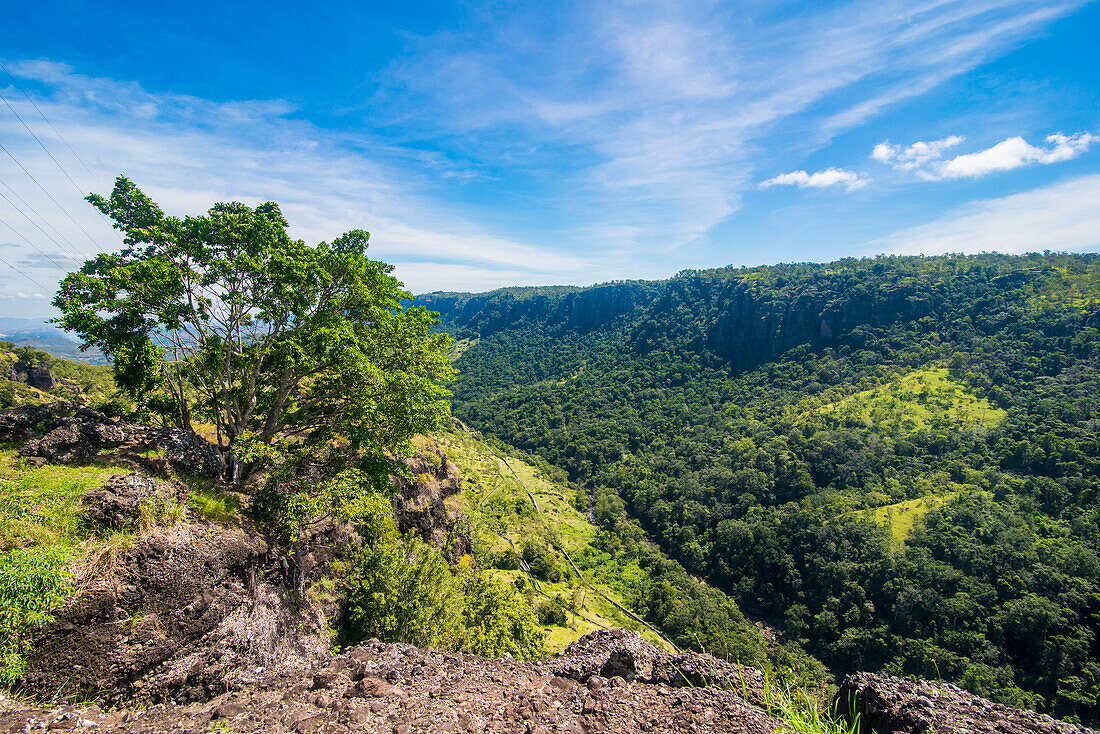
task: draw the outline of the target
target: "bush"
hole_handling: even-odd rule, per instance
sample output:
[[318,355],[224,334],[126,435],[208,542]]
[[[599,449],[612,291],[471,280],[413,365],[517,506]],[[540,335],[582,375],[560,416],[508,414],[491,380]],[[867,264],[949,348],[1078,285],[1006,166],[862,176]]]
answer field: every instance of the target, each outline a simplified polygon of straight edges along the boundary
[[347,646],[369,638],[471,652],[488,657],[498,657],[507,652],[517,658],[532,660],[544,658],[543,634],[538,617],[529,600],[512,585],[489,574],[461,565],[457,571],[452,571],[440,550],[411,535],[403,541],[391,535],[357,549],[346,569],[346,615],[339,634],[339,641]]
[[62,603],[67,595],[68,572],[64,568],[69,556],[68,550],[60,547],[42,547],[13,550],[0,556],[0,684],[11,687],[22,678],[25,655],[30,649],[29,633],[35,628],[53,620],[49,612]]
[[554,582],[560,581],[564,576],[558,566],[555,554],[547,545],[540,540],[534,540],[528,539],[523,546],[523,558],[527,563],[535,577],[543,581]]

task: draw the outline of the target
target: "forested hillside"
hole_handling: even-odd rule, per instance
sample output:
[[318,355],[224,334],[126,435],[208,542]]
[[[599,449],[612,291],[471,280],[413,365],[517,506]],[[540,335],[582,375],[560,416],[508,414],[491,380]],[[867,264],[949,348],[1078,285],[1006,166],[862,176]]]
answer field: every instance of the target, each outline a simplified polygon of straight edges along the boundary
[[[1100,257],[1046,254],[1023,256],[894,257],[756,268],[686,271],[665,282],[618,282],[590,288],[513,288],[481,295],[430,294],[418,302],[442,313],[443,325],[461,345],[453,411],[470,426],[564,468],[591,495],[603,545],[609,553],[638,553],[646,537],[697,575],[733,596],[745,611],[767,620],[837,672],[883,670],[957,682],[977,693],[1092,723],[1100,722],[1100,477]],[[634,599],[650,619],[660,619],[662,599]]]

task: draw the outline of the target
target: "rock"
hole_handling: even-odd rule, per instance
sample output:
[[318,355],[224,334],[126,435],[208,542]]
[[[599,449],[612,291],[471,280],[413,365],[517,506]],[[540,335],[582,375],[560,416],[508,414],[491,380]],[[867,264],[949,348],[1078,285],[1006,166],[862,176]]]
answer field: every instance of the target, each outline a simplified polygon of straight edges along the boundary
[[125,447],[132,452],[130,458],[140,465],[153,464],[139,455],[150,450],[164,451],[166,463],[176,472],[190,476],[218,477],[223,473],[225,464],[219,448],[195,433],[175,428],[125,423],[110,418],[88,408],[60,401],[47,405],[31,405],[0,411],[0,442],[26,440],[19,453],[27,457],[40,457],[50,462],[72,464],[88,464],[103,450]]
[[426,444],[414,457],[402,459],[413,478],[395,474],[389,478],[396,490],[392,503],[397,527],[400,533],[416,532],[424,541],[444,548],[452,560],[474,551],[468,525],[463,523],[458,503],[450,503],[446,500],[462,491],[461,476],[457,467],[435,443],[426,438]]
[[170,427],[163,427],[150,432],[146,439],[165,452],[165,456],[173,469],[185,475],[215,478],[221,476],[225,469],[225,462],[220,450],[217,446],[192,432]]
[[[88,464],[102,449],[118,447],[126,440],[127,435],[121,424],[87,408],[80,407],[71,416],[62,414],[65,408],[48,406],[54,409],[49,418],[43,422],[46,429],[45,435],[29,440],[19,452],[24,456],[39,456],[51,462],[69,464]],[[68,404],[54,404],[59,406]]]
[[[167,529],[156,529],[116,552],[106,563],[88,564],[74,580],[75,590],[33,638],[33,650],[26,656],[23,689],[27,694],[49,698],[61,692],[96,691],[102,701],[116,706],[138,695],[150,702],[205,700],[259,676],[306,671],[331,657],[326,620],[313,604],[288,585],[264,540],[247,529],[181,521]],[[172,485],[133,475],[112,478],[105,487],[115,498],[108,506],[129,509],[131,499],[150,491],[172,491]]]
[[978,734],[1097,734],[1092,730],[1080,725],[1066,723],[1032,711],[1015,709],[988,701],[949,684],[866,673],[856,673],[845,678],[833,701],[834,710],[851,722],[858,713],[862,730],[872,729],[879,734],[949,734],[957,732]]
[[660,683],[675,687],[716,686],[739,692],[749,701],[759,704],[764,701],[763,674],[755,669],[723,661],[705,653],[683,652],[673,654],[646,641],[637,632],[621,629],[595,630],[572,643],[557,657],[547,662],[547,667],[558,676],[584,682],[597,678],[601,680],[618,676],[627,681],[635,681],[653,684]]
[[56,389],[60,383],[56,377],[49,368],[41,366],[32,366],[28,368],[26,381],[28,385],[37,389],[45,391],[50,391]]
[[140,515],[140,502],[143,498],[159,496],[168,499],[180,494],[180,489],[172,485],[140,473],[126,475],[116,475],[107,480],[101,488],[86,493],[81,499],[85,516],[93,522],[106,527],[133,527],[137,525]]
[[42,435],[56,418],[59,411],[63,411],[67,404],[42,405],[30,404],[0,411],[0,441],[7,442],[22,440]]

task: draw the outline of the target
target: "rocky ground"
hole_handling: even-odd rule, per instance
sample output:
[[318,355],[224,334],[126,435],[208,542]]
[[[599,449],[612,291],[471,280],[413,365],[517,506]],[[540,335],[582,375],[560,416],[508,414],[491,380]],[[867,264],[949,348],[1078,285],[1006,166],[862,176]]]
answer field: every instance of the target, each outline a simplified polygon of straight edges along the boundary
[[[676,657],[649,644],[632,632],[608,629],[584,637],[559,656],[541,664],[480,657],[370,641],[323,660],[274,672],[257,669],[226,680],[226,690],[195,701],[165,702],[149,706],[106,710],[96,705],[44,707],[9,697],[0,699],[0,731],[70,730],[130,733],[228,731],[237,732],[308,733],[377,732],[407,734],[414,732],[533,732],[578,734],[592,732],[702,732],[758,734],[784,731],[788,727],[748,701],[762,692],[751,687],[697,686],[662,680],[666,666]],[[949,685],[861,673],[846,680],[835,700],[843,713],[859,714],[863,729],[881,734],[965,733],[1036,734],[1096,734],[1087,729],[1041,715],[993,704]],[[680,654],[679,662],[702,670],[717,662],[707,655]],[[741,668],[738,677],[760,673]]]

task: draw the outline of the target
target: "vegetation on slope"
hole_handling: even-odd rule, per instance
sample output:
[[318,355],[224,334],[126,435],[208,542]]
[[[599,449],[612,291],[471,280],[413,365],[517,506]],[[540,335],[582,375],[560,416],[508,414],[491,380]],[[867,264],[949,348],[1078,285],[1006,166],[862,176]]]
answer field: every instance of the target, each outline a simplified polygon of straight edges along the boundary
[[[866,669],[948,679],[982,695],[1094,723],[1100,719],[1100,432],[1100,316],[1091,295],[1097,256],[1048,255],[902,258],[689,272],[665,282],[424,297],[424,305],[442,311],[445,328],[471,344],[457,361],[454,413],[470,426],[560,466],[606,503],[619,502],[652,540],[689,570],[732,594],[743,607],[767,618],[838,673]],[[902,545],[874,514],[925,502]],[[1077,296],[1057,297],[1069,282]]]

